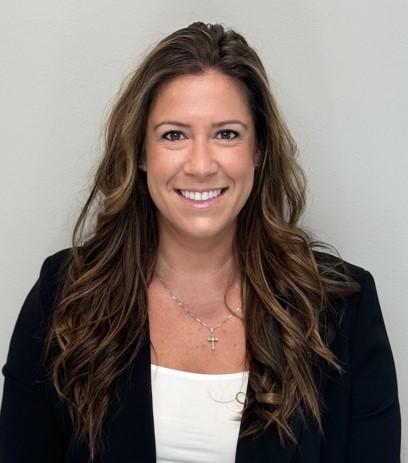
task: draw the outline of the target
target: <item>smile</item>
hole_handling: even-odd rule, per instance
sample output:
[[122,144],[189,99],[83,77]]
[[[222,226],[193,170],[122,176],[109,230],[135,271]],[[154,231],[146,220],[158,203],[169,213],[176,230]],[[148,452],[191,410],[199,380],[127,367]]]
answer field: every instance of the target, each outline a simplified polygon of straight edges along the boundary
[[201,192],[185,190],[177,190],[184,198],[197,201],[203,201],[211,199],[216,198],[222,194],[225,190],[226,189],[213,189],[215,190],[201,191]]

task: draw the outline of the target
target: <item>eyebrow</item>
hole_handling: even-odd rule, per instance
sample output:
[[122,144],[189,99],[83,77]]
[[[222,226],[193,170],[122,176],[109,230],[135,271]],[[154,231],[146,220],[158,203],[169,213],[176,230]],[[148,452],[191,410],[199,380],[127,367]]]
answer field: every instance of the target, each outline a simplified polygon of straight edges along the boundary
[[[153,130],[156,130],[163,125],[171,125],[184,128],[190,128],[191,126],[192,125],[186,123],[174,120],[166,120],[168,121],[163,121],[159,123],[153,127]],[[238,124],[244,127],[244,129],[248,129],[248,125],[242,121],[238,120],[227,120],[218,122],[211,124],[212,128],[218,128],[226,125],[237,124]]]

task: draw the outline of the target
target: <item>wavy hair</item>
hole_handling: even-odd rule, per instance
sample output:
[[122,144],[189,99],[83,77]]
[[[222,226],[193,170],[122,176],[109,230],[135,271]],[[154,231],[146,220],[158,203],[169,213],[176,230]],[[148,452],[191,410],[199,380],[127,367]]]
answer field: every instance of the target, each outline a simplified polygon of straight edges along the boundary
[[[249,391],[242,415],[244,435],[256,434],[275,426],[283,444],[286,439],[295,440],[291,422],[310,414],[319,425],[321,421],[321,404],[313,376],[314,367],[340,369],[328,346],[338,321],[329,305],[330,296],[342,296],[353,290],[353,284],[335,264],[317,259],[312,240],[297,224],[305,206],[305,179],[296,159],[297,149],[276,104],[261,60],[241,35],[218,24],[211,25],[198,22],[172,33],[157,44],[147,55],[124,85],[112,110],[106,131],[105,152],[96,174],[93,188],[75,228],[71,258],[60,300],[54,312],[48,342],[48,352],[56,352],[52,359],[52,381],[58,393],[66,402],[78,437],[86,441],[92,458],[101,450],[103,421],[119,380],[125,375],[148,336],[148,313],[147,290],[154,270],[159,238],[155,207],[149,195],[145,173],[137,167],[143,163],[146,127],[149,111],[161,86],[175,77],[188,74],[199,75],[212,68],[242,83],[246,91],[255,126],[260,159],[255,171],[254,186],[249,198],[239,215],[233,248],[242,284],[242,298],[249,368]],[[85,233],[86,225],[96,209],[96,221],[90,233]]]

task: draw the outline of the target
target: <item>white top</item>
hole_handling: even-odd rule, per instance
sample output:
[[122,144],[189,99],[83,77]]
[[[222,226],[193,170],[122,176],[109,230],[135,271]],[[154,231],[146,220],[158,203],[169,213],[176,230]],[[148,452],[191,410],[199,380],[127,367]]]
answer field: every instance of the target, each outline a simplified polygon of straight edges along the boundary
[[170,369],[158,366],[151,365],[154,424],[156,445],[156,462],[161,463],[225,463],[234,462],[240,425],[240,419],[246,392],[248,380],[248,372],[228,374],[199,374]]

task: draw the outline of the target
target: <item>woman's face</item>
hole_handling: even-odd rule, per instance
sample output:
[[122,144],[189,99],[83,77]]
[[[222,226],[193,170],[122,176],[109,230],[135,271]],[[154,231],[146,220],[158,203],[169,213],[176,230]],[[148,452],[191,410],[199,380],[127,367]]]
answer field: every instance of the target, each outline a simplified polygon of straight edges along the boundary
[[253,119],[242,84],[215,70],[211,70],[201,75],[187,75],[178,77],[168,82],[161,88],[151,109],[147,124],[145,169],[147,173],[148,188],[152,199],[157,208],[160,235],[189,239],[233,238],[238,215],[248,198],[253,186],[254,168],[257,149]]

